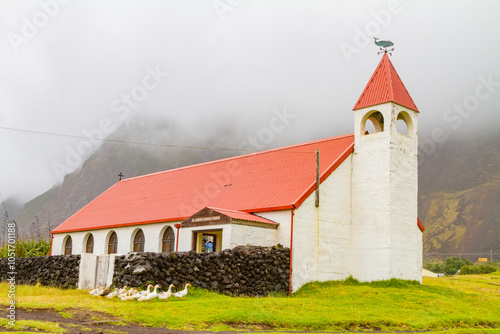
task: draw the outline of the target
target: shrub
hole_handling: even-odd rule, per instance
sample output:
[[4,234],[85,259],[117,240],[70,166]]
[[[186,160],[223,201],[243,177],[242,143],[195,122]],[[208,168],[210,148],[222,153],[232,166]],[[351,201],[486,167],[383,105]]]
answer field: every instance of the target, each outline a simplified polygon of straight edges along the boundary
[[440,263],[427,263],[424,265],[424,269],[426,269],[434,273],[443,273],[444,271],[444,265]]
[[358,279],[352,277],[352,275],[349,276],[349,277],[345,279],[344,284],[347,285],[358,285],[360,284],[359,280],[356,280]]
[[479,267],[477,266],[471,265],[473,266],[464,266],[460,268],[460,275],[465,275],[478,274],[479,272]]
[[496,271],[496,268],[490,265],[486,264],[483,264],[478,266],[474,265],[470,265],[464,266],[460,269],[460,275],[482,274],[488,274]]
[[463,266],[473,266],[472,262],[464,258],[460,259],[457,257],[450,257],[446,259],[444,266],[444,273],[447,275],[453,275],[457,273]]
[[[50,242],[42,238],[40,240],[36,241],[32,239],[27,241],[21,240],[17,241],[16,244],[15,253],[16,257],[33,257],[44,256],[49,255],[50,251]],[[8,244],[1,248],[0,249],[0,258],[8,257],[9,249]]]
[[480,274],[487,274],[495,272],[497,270],[494,266],[486,264],[483,264],[479,266],[480,268]]

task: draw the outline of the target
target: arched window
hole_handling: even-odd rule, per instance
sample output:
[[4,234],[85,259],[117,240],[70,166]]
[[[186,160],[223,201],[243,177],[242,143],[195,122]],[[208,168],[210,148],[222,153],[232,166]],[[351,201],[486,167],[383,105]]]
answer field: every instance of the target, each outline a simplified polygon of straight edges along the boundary
[[135,235],[133,245],[133,251],[136,252],[144,252],[144,249],[145,239],[143,231],[139,229]]
[[68,236],[65,243],[64,254],[65,255],[71,255],[72,253],[72,240],[71,236]]
[[408,135],[408,131],[406,121],[405,123],[404,119],[398,119],[397,122],[397,131],[402,134],[404,135]]
[[172,228],[168,227],[165,231],[162,238],[162,251],[163,253],[170,252],[174,251],[174,240],[175,242],[174,232]]
[[116,232],[113,231],[109,238],[108,245],[108,254],[116,254],[117,252],[118,239],[117,238]]
[[407,112],[403,111],[398,114],[397,119],[397,131],[402,134],[411,137],[413,133],[413,124],[411,116],[407,113]]
[[368,114],[363,118],[361,132],[362,135],[376,133],[385,131],[384,130],[384,118],[382,114],[378,111],[375,111],[369,114]]
[[86,246],[86,253],[93,253],[94,245],[94,239],[92,234],[90,234],[87,239]]

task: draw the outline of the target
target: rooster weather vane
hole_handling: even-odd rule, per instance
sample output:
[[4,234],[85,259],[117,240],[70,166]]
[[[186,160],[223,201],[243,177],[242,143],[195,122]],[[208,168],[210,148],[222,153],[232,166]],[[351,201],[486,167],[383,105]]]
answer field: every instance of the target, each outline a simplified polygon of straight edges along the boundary
[[388,49],[394,45],[394,43],[390,41],[383,41],[378,39],[380,38],[373,37],[374,39],[375,44],[380,47],[381,52],[378,52],[378,54],[385,53],[387,53],[392,56],[392,52],[394,51],[394,48],[390,49]]

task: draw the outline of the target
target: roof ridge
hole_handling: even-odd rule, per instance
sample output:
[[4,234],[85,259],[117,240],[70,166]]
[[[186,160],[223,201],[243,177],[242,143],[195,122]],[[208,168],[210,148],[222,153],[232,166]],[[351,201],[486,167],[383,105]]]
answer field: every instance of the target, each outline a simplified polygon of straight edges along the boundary
[[205,207],[216,211],[218,210],[225,211],[240,213],[254,214],[253,213],[239,210],[228,209],[215,207],[209,206]]
[[393,81],[392,78],[391,67],[393,68],[392,64],[390,61],[388,56],[386,55],[388,54],[384,54],[383,58],[385,59],[386,75],[386,79],[388,82],[389,97],[391,101],[394,101],[395,98],[394,93]]
[[[275,221],[268,218],[257,215],[252,212],[249,212],[237,210],[219,208],[207,206],[206,208],[208,208],[222,214],[224,214],[225,211],[229,214],[233,213],[236,214],[241,214],[245,216],[250,216],[255,218],[252,218],[249,217],[247,221],[257,222],[276,225],[275,224],[279,225],[279,223]],[[246,220],[247,219],[241,218],[231,217],[233,218],[242,220]],[[267,221],[267,222],[258,221],[259,219]],[[251,219],[256,219],[254,220],[249,220]]]
[[[339,136],[321,139],[303,143],[295,144],[283,147],[275,148],[262,151],[254,152],[221,159],[209,161],[197,164],[185,166],[147,174],[133,177],[116,182],[121,183],[142,178],[154,176],[175,171],[188,169],[200,166],[224,162],[227,161],[245,158],[251,156],[255,156],[284,150],[291,149],[308,145],[341,139],[354,136],[354,134],[348,134]],[[300,153],[299,151],[294,153]]]

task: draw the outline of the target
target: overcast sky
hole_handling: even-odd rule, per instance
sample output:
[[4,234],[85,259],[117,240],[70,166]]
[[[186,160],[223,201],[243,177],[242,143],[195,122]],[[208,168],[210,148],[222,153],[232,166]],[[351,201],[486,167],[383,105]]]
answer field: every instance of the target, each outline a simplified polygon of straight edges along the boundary
[[381,58],[371,36],[394,42],[395,50],[391,59],[421,113],[419,131],[422,139],[437,128],[451,134],[476,126],[500,124],[500,1],[398,1],[188,0],[169,1],[37,0],[33,1],[1,0],[0,5],[0,193],[4,199],[17,195],[25,199],[40,194],[58,182],[62,170],[74,169],[76,158],[70,159],[71,152],[88,150],[84,139],[52,136],[20,130],[80,136],[104,136],[123,122],[139,115],[164,115],[186,124],[209,118],[217,122],[238,122],[272,128],[273,117],[286,117],[285,129],[275,135],[289,138],[293,144],[293,133],[300,133],[302,138],[318,139],[318,134],[332,136],[353,132],[352,108]]

